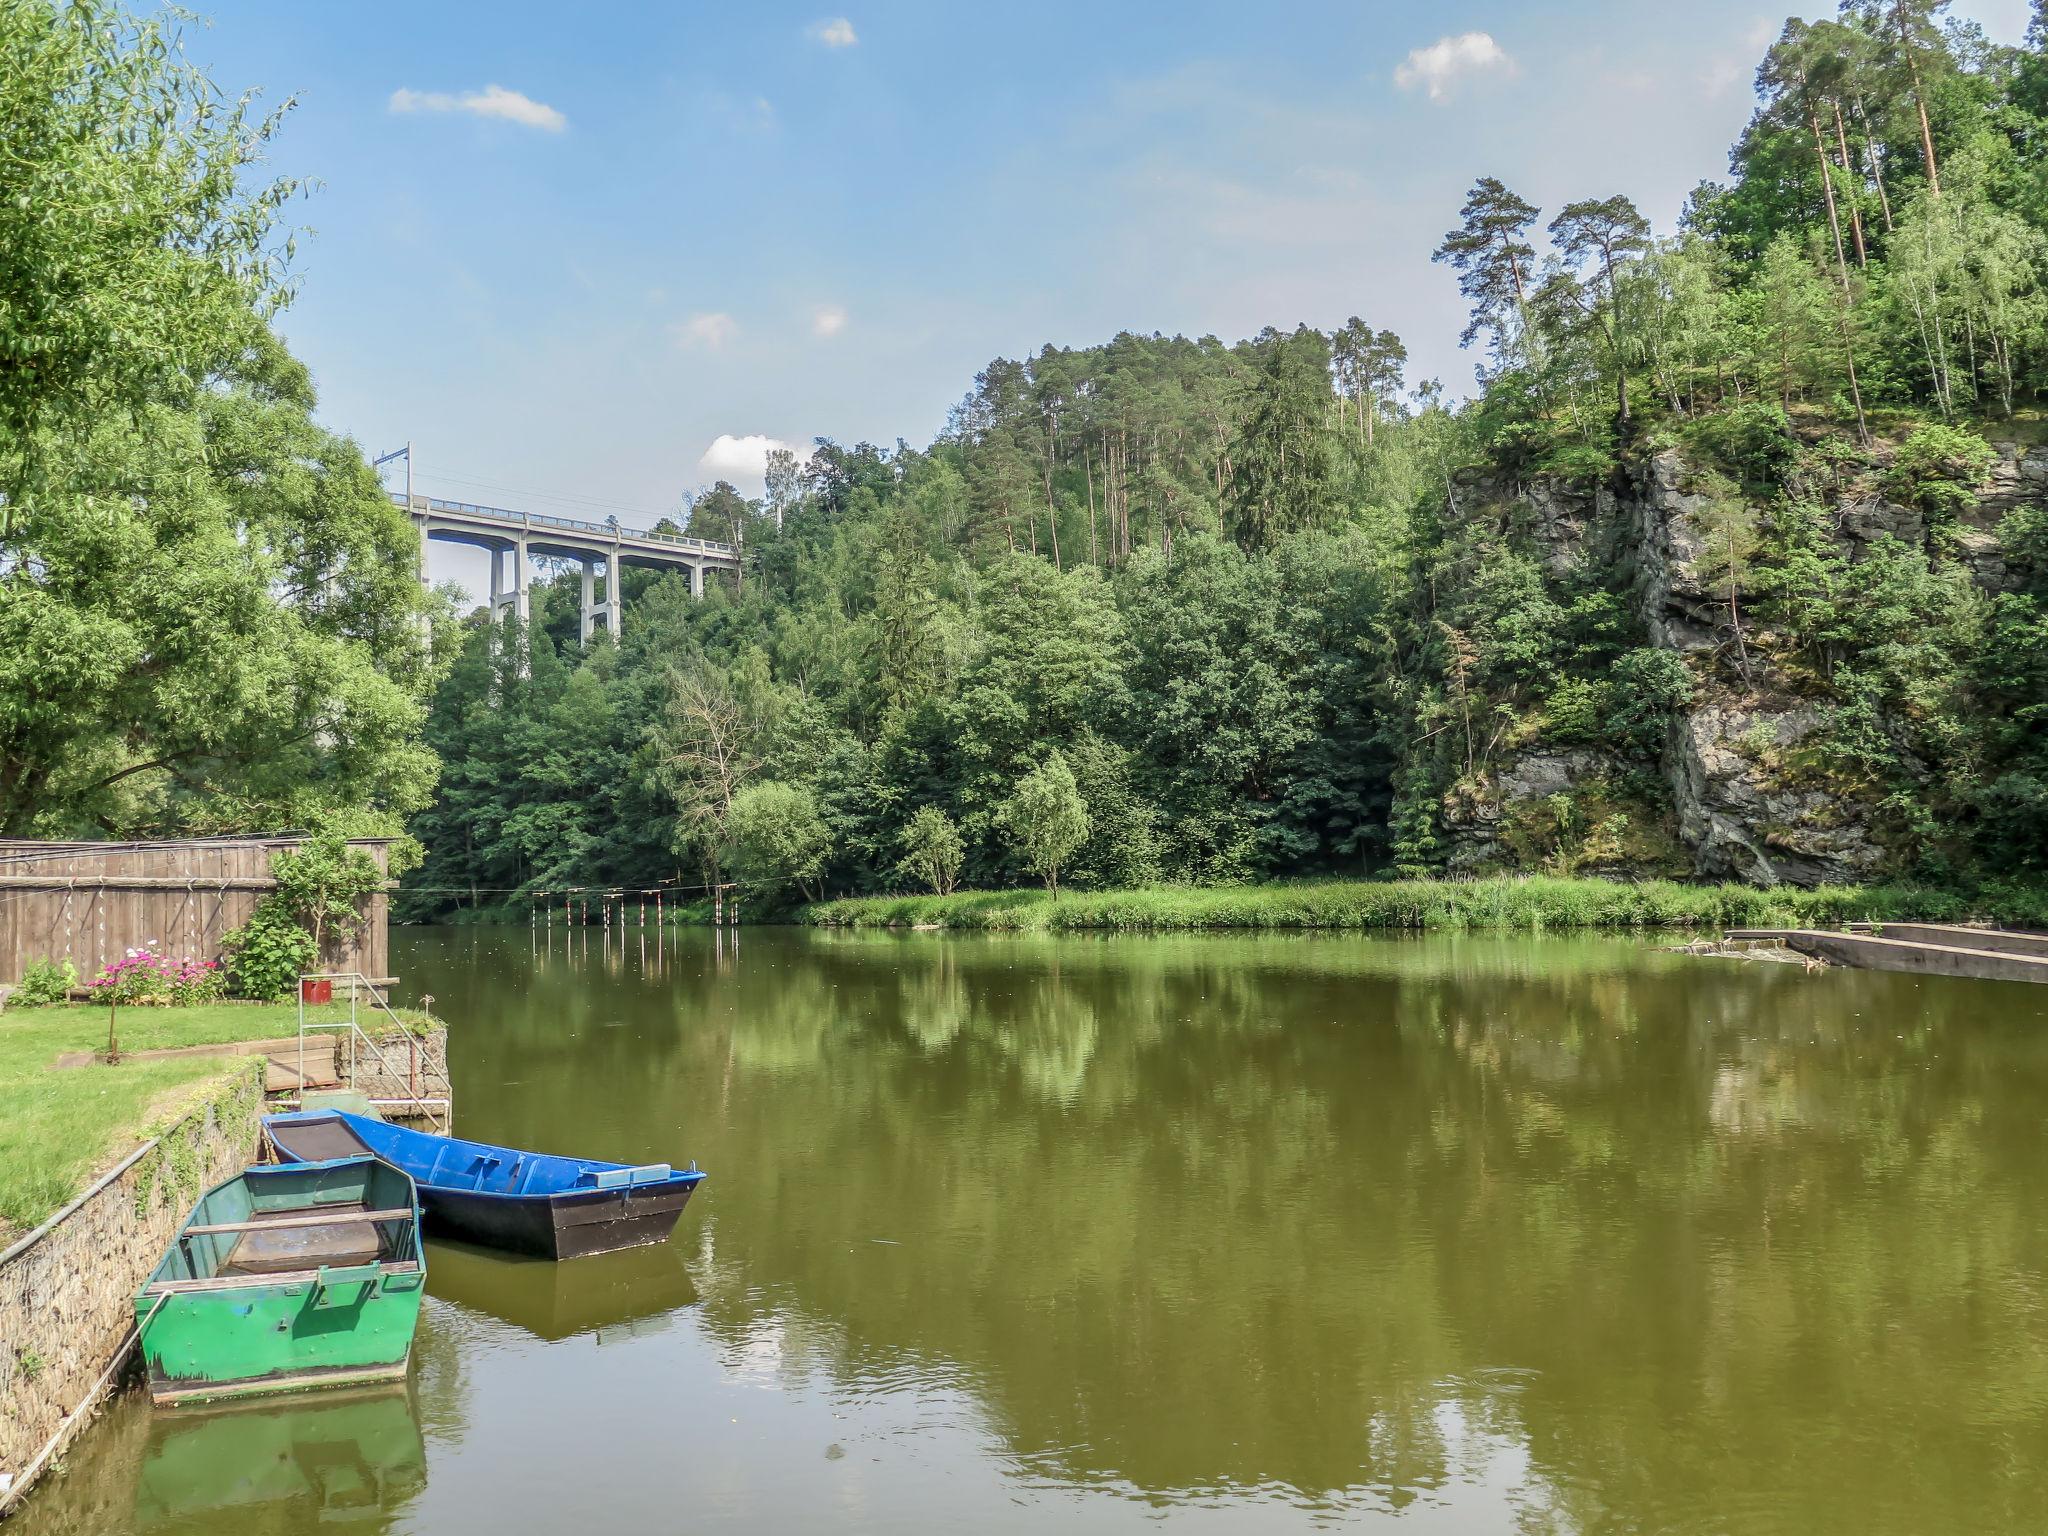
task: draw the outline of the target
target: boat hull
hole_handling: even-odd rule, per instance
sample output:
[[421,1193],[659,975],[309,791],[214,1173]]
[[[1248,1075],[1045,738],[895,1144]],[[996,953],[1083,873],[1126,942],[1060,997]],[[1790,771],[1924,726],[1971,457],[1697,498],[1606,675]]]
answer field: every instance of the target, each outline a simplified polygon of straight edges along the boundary
[[524,1199],[485,1196],[455,1191],[421,1189],[428,1234],[457,1238],[506,1251],[560,1260],[663,1242],[670,1236],[693,1192],[693,1187],[644,1193],[632,1190],[600,1191]]
[[[156,1272],[133,1299],[147,1381],[153,1402],[169,1406],[330,1387],[363,1386],[405,1378],[426,1276],[418,1242],[419,1215],[411,1181],[401,1173],[365,1158],[249,1171],[204,1196]],[[262,1191],[253,1203],[244,1190]]]
[[[299,1162],[340,1155],[373,1154],[414,1175],[429,1233],[521,1254],[559,1260],[660,1243],[669,1237],[704,1174],[692,1168],[678,1173],[663,1165],[642,1168],[566,1158],[438,1136],[341,1111],[315,1111],[266,1117],[265,1131],[282,1160]],[[543,1188],[532,1188],[536,1175],[544,1175]]]

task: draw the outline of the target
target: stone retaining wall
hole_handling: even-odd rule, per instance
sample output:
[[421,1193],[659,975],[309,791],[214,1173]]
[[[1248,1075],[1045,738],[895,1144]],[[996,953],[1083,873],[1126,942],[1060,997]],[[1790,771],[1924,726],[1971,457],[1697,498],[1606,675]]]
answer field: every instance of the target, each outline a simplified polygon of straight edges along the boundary
[[[76,1202],[0,1255],[0,1515],[26,1491],[25,1471],[69,1415],[87,1402],[134,1322],[132,1297],[154,1267],[200,1192],[255,1162],[262,1105],[260,1063],[252,1061],[233,1083],[125,1160]],[[66,1431],[67,1441],[90,1417],[81,1412]]]
[[[434,1025],[422,1036],[388,1035],[375,1042],[384,1059],[358,1045],[353,1086],[374,1100],[403,1100],[416,1095],[428,1099],[452,1098],[447,1066],[447,1036],[445,1026]],[[403,1115],[387,1105],[386,1115]]]

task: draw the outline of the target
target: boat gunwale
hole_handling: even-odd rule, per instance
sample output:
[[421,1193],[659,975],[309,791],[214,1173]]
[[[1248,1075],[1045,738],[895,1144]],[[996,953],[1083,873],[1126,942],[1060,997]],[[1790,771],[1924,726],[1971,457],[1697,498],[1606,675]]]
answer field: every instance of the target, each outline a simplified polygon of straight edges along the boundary
[[[209,1277],[204,1279],[149,1281],[137,1293],[137,1297],[185,1295],[216,1291],[319,1282],[323,1272],[320,1268],[251,1275]],[[378,1263],[380,1277],[420,1274],[422,1267],[418,1261],[405,1260]]]

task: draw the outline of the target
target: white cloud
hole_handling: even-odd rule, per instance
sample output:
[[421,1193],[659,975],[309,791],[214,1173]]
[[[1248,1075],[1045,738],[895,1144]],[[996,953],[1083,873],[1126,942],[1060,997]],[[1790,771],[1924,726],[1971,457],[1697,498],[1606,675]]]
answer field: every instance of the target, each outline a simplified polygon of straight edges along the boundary
[[855,46],[859,39],[852,24],[845,16],[817,21],[808,30],[808,36],[830,49],[843,49]]
[[846,310],[839,305],[826,304],[815,307],[812,316],[812,329],[815,336],[828,339],[836,336],[845,329],[849,318]]
[[1432,101],[1444,100],[1452,83],[1462,76],[1491,71],[1512,75],[1517,70],[1513,60],[1488,33],[1476,31],[1441,38],[1424,48],[1413,49],[1394,73],[1395,84],[1405,90],[1421,85]]
[[739,333],[738,322],[728,312],[696,312],[684,320],[672,324],[669,329],[674,341],[681,347],[715,349],[723,347]]
[[481,117],[501,119],[550,132],[560,132],[568,126],[566,116],[557,109],[494,83],[481,90],[462,93],[424,92],[403,88],[393,91],[389,101],[389,110],[395,113],[432,112],[462,112]]
[[721,433],[708,447],[697,462],[697,473],[706,483],[721,479],[728,481],[747,494],[760,495],[765,489],[765,472],[767,457],[772,450],[791,451],[801,463],[811,456],[812,450],[763,434],[734,435]]

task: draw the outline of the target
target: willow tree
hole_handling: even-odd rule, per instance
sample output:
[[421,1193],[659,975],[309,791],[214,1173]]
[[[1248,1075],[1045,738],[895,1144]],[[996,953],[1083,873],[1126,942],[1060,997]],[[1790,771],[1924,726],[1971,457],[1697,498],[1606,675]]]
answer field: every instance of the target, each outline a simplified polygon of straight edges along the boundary
[[282,299],[287,244],[273,237],[290,184],[261,179],[255,166],[277,121],[225,100],[180,54],[175,34],[101,3],[0,5],[0,113],[6,124],[7,186],[0,217],[0,834],[62,836],[251,829],[369,811],[391,831],[430,794],[436,765],[419,741],[433,671],[415,533],[353,444],[317,426],[310,378],[271,333],[265,317]]

